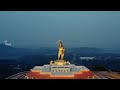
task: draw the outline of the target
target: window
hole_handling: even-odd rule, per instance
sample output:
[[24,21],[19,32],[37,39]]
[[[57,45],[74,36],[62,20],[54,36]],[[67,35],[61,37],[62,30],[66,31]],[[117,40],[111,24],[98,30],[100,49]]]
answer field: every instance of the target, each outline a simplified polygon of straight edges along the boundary
[[66,70],[69,71],[69,69]]

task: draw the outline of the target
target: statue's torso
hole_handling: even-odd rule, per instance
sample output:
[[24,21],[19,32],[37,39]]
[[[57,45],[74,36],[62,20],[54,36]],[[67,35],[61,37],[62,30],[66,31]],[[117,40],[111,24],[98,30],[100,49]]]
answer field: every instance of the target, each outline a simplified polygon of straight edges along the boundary
[[64,48],[63,47],[59,47],[59,54],[64,54]]

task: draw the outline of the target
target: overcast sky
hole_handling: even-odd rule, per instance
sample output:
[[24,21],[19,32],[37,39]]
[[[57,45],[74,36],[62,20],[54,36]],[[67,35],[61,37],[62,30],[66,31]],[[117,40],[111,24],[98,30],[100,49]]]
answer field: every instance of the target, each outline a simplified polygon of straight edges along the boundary
[[56,41],[60,39],[62,40],[65,47],[89,47],[108,48],[120,48],[120,12],[118,11],[70,11],[0,11],[0,43],[1,43],[6,39],[10,42],[11,42],[13,46],[18,47],[56,47]]

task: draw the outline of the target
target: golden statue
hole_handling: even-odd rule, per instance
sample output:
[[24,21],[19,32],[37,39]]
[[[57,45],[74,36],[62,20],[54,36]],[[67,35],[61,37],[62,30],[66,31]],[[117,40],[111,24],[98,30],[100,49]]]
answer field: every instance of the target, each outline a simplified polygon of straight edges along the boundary
[[58,44],[59,51],[58,52],[58,59],[53,62],[52,60],[50,61],[50,65],[70,65],[70,62],[69,61],[65,61],[64,59],[64,55],[65,49],[63,45],[61,40],[60,40],[57,42],[55,43]]
[[63,60],[64,58],[64,52],[65,50],[61,40],[60,40],[56,43],[58,43],[58,49],[59,47],[58,56],[58,60]]

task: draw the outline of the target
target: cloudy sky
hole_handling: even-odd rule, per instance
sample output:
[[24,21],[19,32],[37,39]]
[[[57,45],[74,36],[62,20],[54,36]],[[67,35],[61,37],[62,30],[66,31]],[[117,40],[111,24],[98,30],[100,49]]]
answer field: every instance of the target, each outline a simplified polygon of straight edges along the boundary
[[108,48],[120,48],[120,12],[118,11],[0,11],[0,43],[1,43],[6,39],[10,42],[11,42],[13,46],[18,47],[56,47],[56,41],[60,39],[62,40],[65,47],[89,47]]

